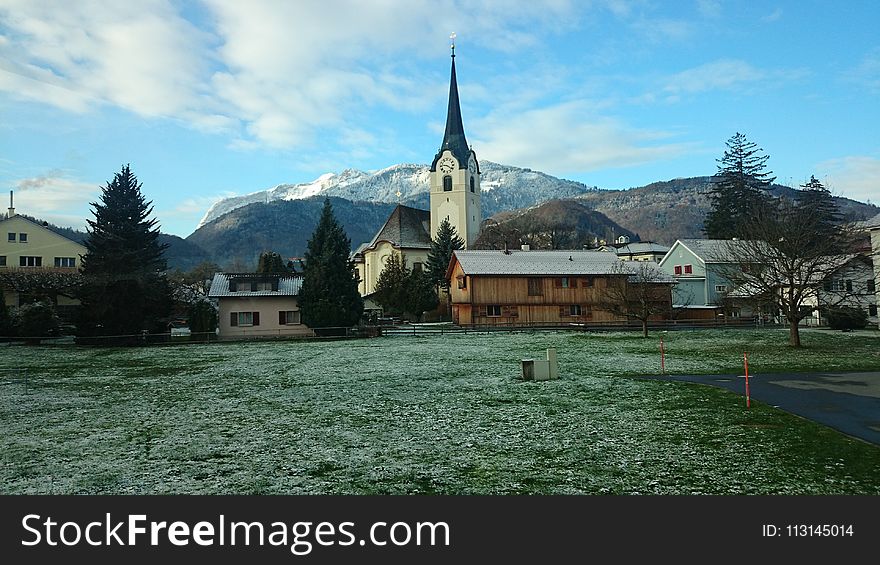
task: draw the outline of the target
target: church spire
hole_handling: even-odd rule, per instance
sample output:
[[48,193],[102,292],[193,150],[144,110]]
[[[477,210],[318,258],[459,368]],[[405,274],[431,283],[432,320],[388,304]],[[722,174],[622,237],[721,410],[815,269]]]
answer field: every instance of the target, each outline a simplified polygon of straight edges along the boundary
[[451,52],[452,63],[446,127],[442,144],[431,168],[432,171],[436,169],[436,162],[445,149],[451,151],[462,167],[466,167],[470,150],[465,136],[461,114],[456,75],[455,62],[455,34],[451,35]]

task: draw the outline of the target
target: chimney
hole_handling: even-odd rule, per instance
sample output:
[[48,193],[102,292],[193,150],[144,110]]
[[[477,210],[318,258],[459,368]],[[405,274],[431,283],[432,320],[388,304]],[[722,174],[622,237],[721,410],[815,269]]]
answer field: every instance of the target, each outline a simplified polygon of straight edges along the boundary
[[529,251],[530,249],[530,245],[528,244],[525,244],[521,245],[521,250],[524,251]]
[[12,218],[15,214],[15,209],[13,203],[13,190],[10,190],[10,202],[8,210],[8,218]]

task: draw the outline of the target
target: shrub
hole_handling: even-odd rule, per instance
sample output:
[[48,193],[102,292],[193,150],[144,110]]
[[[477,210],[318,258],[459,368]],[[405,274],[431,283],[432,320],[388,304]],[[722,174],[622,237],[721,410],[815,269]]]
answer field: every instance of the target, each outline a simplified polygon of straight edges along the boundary
[[826,320],[829,328],[840,330],[862,329],[867,326],[868,317],[866,312],[862,308],[842,307],[828,308],[825,313]]
[[51,302],[47,300],[24,305],[18,308],[16,315],[17,335],[27,338],[36,338],[51,337],[59,335],[60,325],[60,321]]

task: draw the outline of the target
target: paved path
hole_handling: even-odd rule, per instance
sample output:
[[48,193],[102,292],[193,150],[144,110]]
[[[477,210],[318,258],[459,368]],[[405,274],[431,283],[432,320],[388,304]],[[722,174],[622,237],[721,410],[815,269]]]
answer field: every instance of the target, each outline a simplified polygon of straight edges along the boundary
[[[825,372],[821,373],[779,373],[751,375],[749,381],[751,398],[829,426],[849,435],[880,445],[880,372],[851,372],[845,373]],[[734,375],[671,375],[645,378],[693,382],[725,388],[744,396],[745,392],[744,378]]]

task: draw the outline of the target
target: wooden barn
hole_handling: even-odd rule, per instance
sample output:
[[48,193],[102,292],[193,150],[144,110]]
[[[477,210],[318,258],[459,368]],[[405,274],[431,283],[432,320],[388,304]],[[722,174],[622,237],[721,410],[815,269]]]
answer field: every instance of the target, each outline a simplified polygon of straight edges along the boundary
[[[455,250],[446,275],[450,279],[453,322],[459,325],[526,325],[609,322],[625,320],[607,307],[609,285],[625,286],[633,275],[613,253],[596,251],[541,251],[519,250],[508,251],[490,250],[485,251]],[[671,303],[669,284],[664,284],[657,295],[657,300]]]

